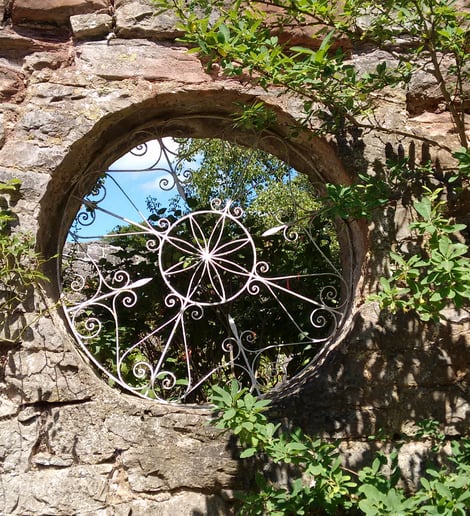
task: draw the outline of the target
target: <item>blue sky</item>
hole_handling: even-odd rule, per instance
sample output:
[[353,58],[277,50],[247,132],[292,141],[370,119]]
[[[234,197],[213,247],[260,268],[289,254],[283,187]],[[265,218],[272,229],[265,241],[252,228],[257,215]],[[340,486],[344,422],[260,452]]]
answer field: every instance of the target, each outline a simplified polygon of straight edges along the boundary
[[[169,192],[163,191],[159,186],[159,181],[169,175],[161,169],[168,169],[169,165],[165,156],[160,156],[160,146],[157,140],[148,141],[144,154],[142,148],[137,147],[114,162],[109,168],[107,172],[111,179],[105,181],[106,197],[99,203],[99,207],[134,222],[140,222],[148,217],[149,213],[146,207],[146,198],[150,195],[158,198],[163,204],[176,194],[174,189]],[[115,226],[126,223],[115,217],[97,210],[95,221],[89,226],[81,226],[78,233],[80,237],[92,240],[110,232]],[[176,153],[179,145],[170,138],[164,138],[164,144],[171,153]]]

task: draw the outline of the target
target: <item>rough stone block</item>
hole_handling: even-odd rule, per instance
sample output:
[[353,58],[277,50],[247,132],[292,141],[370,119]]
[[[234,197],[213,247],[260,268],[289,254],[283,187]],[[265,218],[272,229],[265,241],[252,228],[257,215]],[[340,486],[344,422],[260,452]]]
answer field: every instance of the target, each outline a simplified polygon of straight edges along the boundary
[[[17,474],[25,472],[31,467],[29,461],[32,451],[37,440],[38,430],[38,418],[34,417],[24,422],[19,422],[14,418],[4,419],[0,421],[0,461],[2,464],[2,473],[13,472]],[[0,497],[0,510],[4,508],[1,503]],[[4,515],[10,513],[0,513]]]
[[151,42],[139,40],[128,40],[124,41],[114,40],[109,46],[102,42],[88,43],[81,45],[77,51],[77,67],[82,73],[97,75],[107,79],[120,80],[138,77],[153,81],[179,81],[197,83],[205,82],[208,78],[204,72],[200,63],[196,57],[189,55],[184,51],[159,46]]
[[181,34],[176,28],[176,17],[170,12],[157,15],[155,7],[151,5],[150,0],[136,0],[128,2],[118,2],[116,6],[116,32],[119,37],[128,38],[134,38],[173,39]]
[[4,394],[0,394],[0,418],[3,418],[12,416],[16,414],[18,410],[18,406],[13,402],[7,398]]
[[107,14],[85,14],[81,15],[70,16],[70,21],[72,28],[73,36],[77,39],[88,39],[105,37],[112,29],[112,17]]
[[[423,69],[414,73],[408,85],[408,89],[406,97],[407,104],[407,108],[411,115],[419,115],[425,112],[434,112],[437,114],[447,110],[445,103],[443,94],[435,77],[430,71]],[[470,86],[468,81],[464,81],[462,85],[463,87],[463,98],[460,98],[459,93],[456,94],[456,101],[461,102],[461,106],[467,113],[470,108],[470,102],[469,98],[470,92]],[[447,73],[445,69],[451,66],[451,62],[443,60],[441,65],[444,71],[444,77]],[[452,74],[445,79],[452,82]],[[468,65],[466,71],[468,74]]]
[[4,28],[0,28],[0,58],[6,57],[10,58],[14,61],[32,52],[36,51],[57,49],[58,45],[38,40],[28,37],[20,35],[10,28],[6,27]]
[[37,52],[25,57],[24,70],[30,72],[35,70],[50,69],[57,69],[67,64],[68,58],[69,57],[66,52]]
[[443,97],[436,79],[429,73],[423,70],[421,70],[414,74],[408,86],[407,99],[407,108],[410,113],[414,115],[418,115],[426,111],[434,111],[438,108],[439,104],[443,102]]
[[11,99],[21,92],[24,88],[24,80],[22,76],[14,70],[4,67],[0,66],[0,103]]
[[3,114],[4,113],[0,113],[0,150],[3,145],[4,145],[5,141],[5,118]]
[[[12,390],[10,398],[20,402],[34,403],[39,401],[60,402],[71,400],[88,399],[91,395],[91,391],[84,378],[82,378],[75,361],[75,357],[69,353],[31,352],[20,350],[10,355],[5,370],[5,376]],[[15,396],[12,391],[16,391]]]
[[[4,514],[16,515],[33,514],[77,514],[78,508],[80,514],[98,514],[99,510],[104,508],[106,504],[105,500],[108,489],[108,477],[111,471],[111,465],[99,465],[92,467],[85,467],[59,468],[49,467],[5,478],[3,483],[4,489],[0,497],[0,506],[5,510]],[[68,492],[67,496],[63,496],[64,492]]]
[[109,4],[108,0],[16,0],[13,5],[12,18],[14,25],[28,25],[41,24],[54,25],[58,26],[67,23],[70,16],[74,15],[83,14],[99,11],[108,8]]

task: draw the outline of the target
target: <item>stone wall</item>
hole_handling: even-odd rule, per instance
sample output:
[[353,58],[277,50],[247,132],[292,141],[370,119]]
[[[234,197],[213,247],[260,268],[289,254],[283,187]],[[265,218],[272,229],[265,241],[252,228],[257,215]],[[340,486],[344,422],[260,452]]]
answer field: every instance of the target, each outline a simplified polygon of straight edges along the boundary
[[[19,218],[18,228],[31,230],[36,236],[39,249],[49,258],[57,252],[59,229],[68,192],[81,174],[94,170],[98,173],[141,140],[143,129],[159,127],[169,135],[212,136],[215,129],[203,124],[204,116],[229,116],[236,102],[260,98],[278,113],[277,133],[282,136],[300,113],[294,101],[212,73],[206,73],[197,58],[175,43],[174,19],[167,15],[155,16],[146,0],[0,0],[0,18],[4,20],[0,33],[0,181],[18,177],[22,181],[21,196],[11,200]],[[251,479],[238,461],[230,439],[207,426],[210,408],[161,405],[129,396],[107,386],[79,354],[55,305],[58,293],[53,259],[48,266],[47,300],[37,296],[22,316],[33,324],[19,344],[9,345],[0,339],[0,514],[183,514],[229,514],[233,490]],[[409,317],[391,317],[363,300],[383,271],[383,255],[391,238],[404,236],[409,213],[399,205],[368,228],[363,223],[350,226],[355,241],[350,271],[356,298],[347,326],[335,346],[322,362],[276,394],[276,414],[312,432],[341,439],[359,446],[365,436],[381,428],[390,434],[412,434],[418,419],[433,418],[443,422],[449,436],[467,432],[470,415],[468,377],[470,360],[469,313],[449,313],[448,322],[438,330]],[[356,141],[352,136],[338,142],[300,136],[292,141],[300,155],[308,157],[327,181],[350,182],[357,172],[385,160],[385,148],[397,153],[410,151],[411,141],[368,134]],[[424,76],[413,81],[408,91],[392,91],[383,99],[377,116],[388,126],[438,138],[456,146],[448,113],[442,110],[432,80]],[[352,53],[359,68],[389,57],[376,50],[357,49]],[[51,309],[37,320],[36,314],[45,304]]]

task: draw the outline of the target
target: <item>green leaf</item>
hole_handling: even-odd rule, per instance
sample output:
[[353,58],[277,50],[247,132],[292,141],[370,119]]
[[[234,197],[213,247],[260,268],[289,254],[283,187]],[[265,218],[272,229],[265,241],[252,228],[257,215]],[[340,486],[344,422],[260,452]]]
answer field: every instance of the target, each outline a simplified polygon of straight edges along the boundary
[[230,31],[227,25],[223,23],[221,23],[218,28],[218,38],[219,42],[224,43],[228,42],[230,39]]
[[232,379],[232,380],[230,383],[230,395],[232,399],[236,399],[237,397],[237,395],[241,389],[241,387],[237,381],[236,379]]
[[255,404],[256,400],[254,396],[250,393],[246,393],[244,397],[244,401],[246,409],[246,410],[251,411],[253,408]]
[[272,404],[271,400],[267,399],[258,399],[255,404],[254,407],[255,409],[260,411],[265,409],[267,407]]
[[420,216],[421,215],[425,220],[429,220],[431,217],[432,209],[432,205],[431,201],[427,196],[420,201],[416,201],[413,206]]
[[435,483],[434,486],[438,494],[442,497],[446,499],[451,500],[452,498],[452,494],[449,488],[445,485],[441,483]]
[[212,391],[211,401],[219,406],[226,406],[230,407],[232,404],[232,398],[229,393],[218,385],[212,385]]
[[224,420],[228,420],[233,418],[235,417],[237,413],[235,409],[233,408],[228,408],[223,414],[223,418]]
[[290,47],[290,51],[299,53],[304,54],[315,55],[315,51],[309,48],[297,46],[292,46],[294,47]]
[[251,457],[257,453],[257,452],[256,448],[247,448],[240,453],[240,458],[243,459]]

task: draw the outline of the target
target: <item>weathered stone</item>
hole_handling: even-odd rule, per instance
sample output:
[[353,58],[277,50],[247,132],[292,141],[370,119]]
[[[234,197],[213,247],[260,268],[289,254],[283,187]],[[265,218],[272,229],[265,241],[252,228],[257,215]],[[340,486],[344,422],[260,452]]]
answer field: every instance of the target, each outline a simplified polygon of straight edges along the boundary
[[119,37],[128,38],[173,39],[181,34],[176,28],[176,17],[170,12],[156,15],[155,9],[151,4],[150,0],[133,0],[135,1],[117,2],[115,7],[116,13],[116,33]]
[[5,119],[4,114],[0,112],[0,149],[2,148],[4,143],[5,143]]
[[[210,516],[224,515],[230,513],[230,509],[221,497],[216,495],[210,496],[200,493],[190,491],[182,494],[178,493],[164,500],[157,499],[153,500],[151,498],[144,501],[143,499],[136,499],[131,502],[123,503],[116,506],[116,511],[112,514],[116,516],[127,516],[130,514],[137,514],[140,516],[153,516],[157,514],[160,516],[173,516],[177,514],[192,515],[204,514]],[[98,512],[96,516],[112,516],[108,511]]]
[[47,452],[40,452],[32,456],[31,461],[32,464],[39,467],[50,467],[59,468],[72,466],[74,462],[73,456],[63,457],[58,457]]
[[0,419],[10,416],[16,415],[18,411],[18,406],[11,400],[7,398],[3,395],[0,395]]
[[428,112],[424,112],[420,115],[413,117],[409,123],[412,126],[419,127],[422,134],[427,134],[430,138],[438,136],[442,137],[444,141],[451,138],[451,141],[455,141],[455,132],[451,117],[447,111],[438,113]]
[[[133,447],[123,453],[122,459],[129,476],[129,483],[132,489],[137,492],[157,492],[196,488],[200,491],[221,482],[223,486],[228,484],[236,474],[237,469],[232,462],[232,470],[228,462],[219,462],[225,454],[224,450],[225,444],[220,443],[221,447],[209,446],[200,440],[200,436],[179,435],[177,439],[173,439],[171,433],[159,432],[157,434],[149,433],[145,435],[145,439],[139,447]],[[150,441],[154,446],[149,446]],[[214,467],[218,462],[218,467]]]
[[[99,516],[127,516],[132,513],[141,516],[165,516],[201,514],[215,515],[228,514],[228,508],[220,497],[207,495],[197,492],[177,493],[173,496],[160,499],[149,494],[144,497],[134,497],[128,495],[122,487],[124,480],[120,479],[110,464],[91,467],[75,467],[64,469],[42,469],[9,478],[3,482],[4,488],[0,494],[0,501],[5,514],[19,516],[26,514],[52,514],[57,515],[78,514],[93,514]],[[61,493],[68,493],[65,498]]]
[[34,170],[38,171],[45,170],[49,170],[55,166],[60,159],[60,151],[52,148],[48,149],[41,145],[38,145],[31,141],[17,141],[14,145],[11,140],[7,140],[1,151],[8,167],[14,168],[21,172],[29,170]]
[[42,41],[29,37],[21,35],[9,27],[0,28],[0,57],[12,57],[14,62],[20,58],[30,53],[37,51],[58,50],[63,48],[64,46]]
[[[86,127],[91,125],[98,118],[104,114],[109,106],[109,98],[107,94],[93,95],[87,99],[82,88],[78,87],[57,85],[45,83],[37,85],[39,103],[24,112],[20,118],[21,134],[17,132],[18,140],[14,144],[12,139],[2,149],[4,164],[12,168],[23,169],[24,165],[31,170],[37,164],[37,170],[42,172],[54,169],[57,164],[56,158],[60,158],[62,146],[81,136]],[[120,103],[118,90],[108,93],[116,102]],[[68,102],[76,107],[72,112],[63,106]],[[129,96],[124,96],[125,105],[129,104]],[[36,138],[30,138],[34,133]],[[20,146],[23,150],[18,152]]]
[[[111,465],[84,466],[77,466],[69,468],[43,468],[3,479],[3,507],[5,514],[13,515],[32,514],[57,514],[90,513],[95,514],[106,506],[106,496],[108,488],[108,477],[113,469]],[[62,496],[64,492],[68,493],[66,497]]]
[[16,99],[21,101],[25,86],[24,77],[19,73],[12,69],[7,68],[0,65],[0,102],[10,101]]
[[[413,320],[406,321],[404,316],[390,317],[385,320],[377,319],[362,338],[372,341],[365,353],[365,341],[349,342],[343,353],[338,353],[324,364],[325,375],[320,375],[303,388],[309,390],[313,401],[316,392],[323,394],[310,405],[306,397],[296,398],[295,392],[287,388],[279,397],[279,411],[285,416],[293,417],[310,433],[317,434],[330,427],[330,437],[339,436],[345,431],[350,435],[359,434],[374,434],[378,429],[388,426],[390,434],[402,432],[407,422],[434,419],[447,422],[447,431],[454,435],[465,431],[465,422],[469,415],[469,405],[463,401],[464,392],[454,388],[459,378],[468,374],[467,356],[470,350],[469,333],[457,343],[445,337],[447,331],[442,327],[440,336],[430,327],[419,336],[413,336]],[[413,404],[417,396],[432,399],[429,404]],[[320,409],[315,416],[313,407],[336,407],[335,411]],[[391,421],[400,422],[395,428],[389,426]],[[358,401],[366,399],[372,402],[366,405]],[[440,385],[439,391],[432,391],[436,384]],[[361,410],[356,412],[357,403],[361,403]],[[296,400],[302,403],[302,411]],[[435,346],[435,342],[440,342],[440,347]],[[369,312],[367,320],[372,320]],[[289,401],[285,406],[286,395]],[[354,361],[349,360],[354,355]]]
[[195,57],[189,55],[183,50],[163,47],[151,42],[140,40],[114,40],[108,45],[104,42],[82,44],[77,49],[77,68],[84,73],[96,75],[111,80],[120,80],[138,77],[153,81],[189,81],[194,84],[208,81],[208,77],[203,71],[201,64]]
[[398,63],[397,58],[390,52],[380,49],[375,50],[370,50],[365,52],[361,52],[354,56],[350,63],[354,65],[359,76],[367,73],[371,73],[375,72],[377,66],[381,64],[385,64],[389,67],[392,67]]
[[[208,491],[213,486],[230,484],[238,471],[236,462],[227,457],[225,439],[213,431],[211,441],[205,441],[204,412],[197,417],[188,410],[181,411],[178,417],[179,426],[174,430],[168,422],[164,431],[159,423],[165,419],[162,409],[147,403],[148,413],[136,414],[132,404],[139,404],[138,400],[129,398],[129,403],[123,403],[113,393],[107,402],[100,401],[58,406],[45,404],[28,407],[22,411],[20,433],[11,431],[11,425],[0,423],[1,442],[6,444],[4,450],[0,445],[0,454],[9,472],[13,464],[26,472],[29,463],[45,475],[32,474],[39,484],[34,492],[22,493],[16,483],[11,483],[8,500],[21,500],[39,514],[39,508],[26,498],[38,494],[43,504],[49,504],[49,510],[61,502],[51,500],[60,492],[69,489],[69,480],[79,473],[81,479],[76,489],[81,492],[88,485],[87,494],[83,493],[85,505],[89,504],[96,509],[95,502],[104,501],[98,493],[107,492],[106,500],[117,504],[125,502],[136,503],[142,493],[159,495],[154,501],[169,509],[175,506],[167,492],[169,487],[179,492],[183,490]],[[218,508],[226,505],[217,497],[208,497]],[[95,489],[91,484],[97,481],[100,486],[102,478],[107,482],[101,489]],[[185,497],[181,495],[176,498],[181,506],[186,508]],[[181,435],[181,427],[194,430],[191,434]],[[20,455],[15,440],[23,441],[23,448]],[[59,506],[65,515],[72,505],[65,507],[63,503]],[[50,491],[46,491],[46,480],[54,482]],[[188,428],[184,425],[187,417],[194,423]],[[205,501],[206,497],[199,497],[198,507]],[[72,497],[70,504],[76,504],[76,499]],[[76,462],[83,465],[79,468],[75,467]],[[5,502],[5,507],[11,507]]]
[[[271,26],[272,34],[279,38],[280,43],[290,46],[298,45],[307,48],[318,49],[322,42],[327,32],[327,27],[320,23],[313,17],[306,15],[305,22],[296,26],[292,23],[287,24],[284,17],[283,9],[275,5],[266,3],[259,6],[267,15],[267,22]],[[332,44],[332,48],[341,48],[346,51],[352,50],[352,43],[347,37],[337,38]]]
[[[430,112],[441,113],[446,111],[445,99],[436,78],[428,70],[422,69],[413,74],[408,85],[407,98],[407,108],[411,115],[419,115],[425,112]],[[457,107],[466,111],[470,110],[470,86],[468,81],[463,80],[461,92],[450,83],[447,86],[450,91],[459,91],[454,100],[462,103]],[[448,75],[446,70],[451,64],[444,60],[441,62],[442,72],[445,78]],[[462,70],[462,74],[468,73],[468,71]],[[463,99],[459,98],[458,95],[462,95]]]
[[[438,110],[444,99],[437,82],[433,75],[423,70],[421,70],[414,74],[408,86],[407,99],[407,110],[413,115],[419,115],[425,111],[429,111],[433,112]],[[444,105],[441,110],[445,110]]]
[[73,400],[82,400],[90,398],[92,394],[91,385],[87,386],[83,382],[84,378],[80,372],[76,359],[70,352],[63,352],[53,353],[45,351],[18,351],[10,354],[5,369],[5,376],[10,387],[9,397],[20,403],[33,403],[41,401],[56,402],[63,402]]
[[7,1],[9,0],[0,0],[0,25],[1,25],[4,18],[6,6],[7,6]]
[[[398,466],[403,474],[399,483],[400,487],[404,487],[408,490],[416,490],[420,485],[419,481],[422,476],[424,465],[432,459],[436,459],[436,463],[440,462],[432,450],[434,444],[431,440],[423,441],[416,441],[412,440],[402,443],[396,448],[397,454]],[[369,465],[374,455],[379,451],[388,455],[393,451],[394,444],[384,442],[380,443],[374,442],[344,442],[340,444],[342,457],[345,465],[349,468],[355,471],[359,470],[365,465]],[[416,425],[408,430],[407,435],[415,435],[419,428]],[[445,451],[441,456],[449,452],[449,445],[445,445]]]
[[[25,423],[20,423],[12,418],[10,419],[4,419],[0,421],[0,460],[2,464],[3,477],[6,473],[11,473],[14,475],[28,471],[30,467],[30,458],[38,436],[38,431],[39,427],[38,418],[34,418]],[[5,507],[0,505],[3,509]]]
[[70,16],[89,13],[106,9],[110,6],[108,0],[15,0],[13,3],[12,16],[13,24],[18,25],[26,24],[31,25],[36,23],[56,25],[62,25],[67,23]]
[[25,57],[24,64],[24,71],[30,72],[47,68],[52,69],[57,69],[61,67],[69,65],[71,63],[72,59],[70,52],[65,51],[63,52],[36,52]]
[[111,16],[107,14],[85,14],[72,16],[70,18],[73,35],[76,39],[85,39],[90,38],[90,39],[106,37],[112,30],[113,20]]

